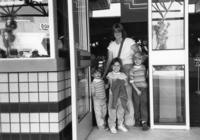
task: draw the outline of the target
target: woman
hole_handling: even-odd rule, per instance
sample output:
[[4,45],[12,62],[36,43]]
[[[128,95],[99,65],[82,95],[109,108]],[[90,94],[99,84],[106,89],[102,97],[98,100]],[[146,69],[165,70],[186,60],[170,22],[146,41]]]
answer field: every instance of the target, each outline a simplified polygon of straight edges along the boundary
[[[108,58],[106,66],[103,77],[105,77],[109,69],[110,65],[111,62],[113,58],[117,57],[119,52],[121,43],[123,42],[122,48],[121,51],[120,56],[119,56],[122,61],[123,67],[122,65],[123,71],[128,77],[129,79],[129,71],[133,64],[133,56],[138,50],[135,42],[133,39],[126,37],[126,33],[123,27],[120,23],[115,23],[117,24],[114,24],[112,29],[113,31],[114,38],[115,40],[110,43],[107,49],[108,49]],[[134,117],[134,113],[132,97],[132,88],[130,84],[129,84],[127,85],[126,86],[127,93],[128,95],[127,110],[125,114],[125,124],[131,126],[133,126],[135,122]]]

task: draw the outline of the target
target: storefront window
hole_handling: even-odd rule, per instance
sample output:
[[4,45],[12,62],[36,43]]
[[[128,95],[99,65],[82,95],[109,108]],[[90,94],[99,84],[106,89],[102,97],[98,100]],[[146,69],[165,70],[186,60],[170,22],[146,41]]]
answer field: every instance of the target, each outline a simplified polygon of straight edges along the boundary
[[185,69],[183,65],[172,65],[168,66],[162,65],[156,65],[158,66],[153,66],[153,93],[154,113],[154,122],[155,124],[166,125],[170,125],[185,124],[185,82],[184,84],[185,78],[184,73]]
[[80,121],[89,111],[89,102],[90,104],[89,99],[89,77],[88,68],[80,68],[82,69],[78,69],[78,75],[77,73],[78,79],[78,89],[77,100],[78,106],[77,104],[78,109],[77,107],[78,113],[78,120]]
[[74,14],[73,19],[74,17],[74,28],[75,26],[74,30],[75,42],[75,46],[77,49],[84,50],[88,50],[88,40],[87,31],[88,33],[87,24],[87,17],[88,15],[86,7],[86,0],[74,0],[73,3]]
[[184,2],[183,0],[178,1],[170,0],[154,0],[152,3],[152,24],[153,38],[153,42],[152,46],[153,50],[173,50],[184,49]]
[[[4,4],[0,2],[1,7],[0,8],[0,19],[1,17],[0,24],[0,58],[32,58],[45,57],[49,57],[51,56],[50,49],[51,45],[50,44],[49,20],[48,9],[48,0],[42,0],[39,2],[33,0],[33,1],[29,2],[25,2],[22,4],[15,4],[12,0],[8,0]],[[10,10],[11,14],[8,13],[10,12],[4,12]],[[10,2],[15,5],[10,5],[9,1]]]

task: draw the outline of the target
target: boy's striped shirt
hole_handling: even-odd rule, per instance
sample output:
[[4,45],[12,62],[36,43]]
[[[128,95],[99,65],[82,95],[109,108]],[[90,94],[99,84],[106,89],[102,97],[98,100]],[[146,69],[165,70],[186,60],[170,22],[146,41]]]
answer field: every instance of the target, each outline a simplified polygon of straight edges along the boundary
[[141,87],[145,88],[147,87],[146,76],[146,69],[144,65],[139,65],[141,66],[133,66],[131,69],[129,75],[130,73],[130,80],[133,80],[135,84],[137,87]]

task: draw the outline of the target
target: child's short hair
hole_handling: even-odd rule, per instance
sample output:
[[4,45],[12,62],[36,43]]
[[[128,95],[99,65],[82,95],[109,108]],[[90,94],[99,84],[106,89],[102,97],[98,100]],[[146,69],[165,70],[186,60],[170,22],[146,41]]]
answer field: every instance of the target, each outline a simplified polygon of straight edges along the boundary
[[101,73],[102,75],[102,73],[101,69],[97,68],[98,69],[93,68],[91,71],[92,78],[93,76],[94,78],[94,74],[97,72]]
[[133,60],[137,59],[141,59],[143,63],[144,59],[144,55],[143,57],[142,53],[138,52],[136,52],[133,57]]

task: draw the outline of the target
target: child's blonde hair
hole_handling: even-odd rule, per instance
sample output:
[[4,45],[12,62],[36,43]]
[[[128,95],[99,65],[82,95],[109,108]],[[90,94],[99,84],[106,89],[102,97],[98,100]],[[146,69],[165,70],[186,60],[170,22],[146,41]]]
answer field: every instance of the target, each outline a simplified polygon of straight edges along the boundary
[[144,55],[143,57],[142,53],[138,52],[136,52],[133,57],[134,61],[136,59],[142,59],[142,63],[144,60]]

